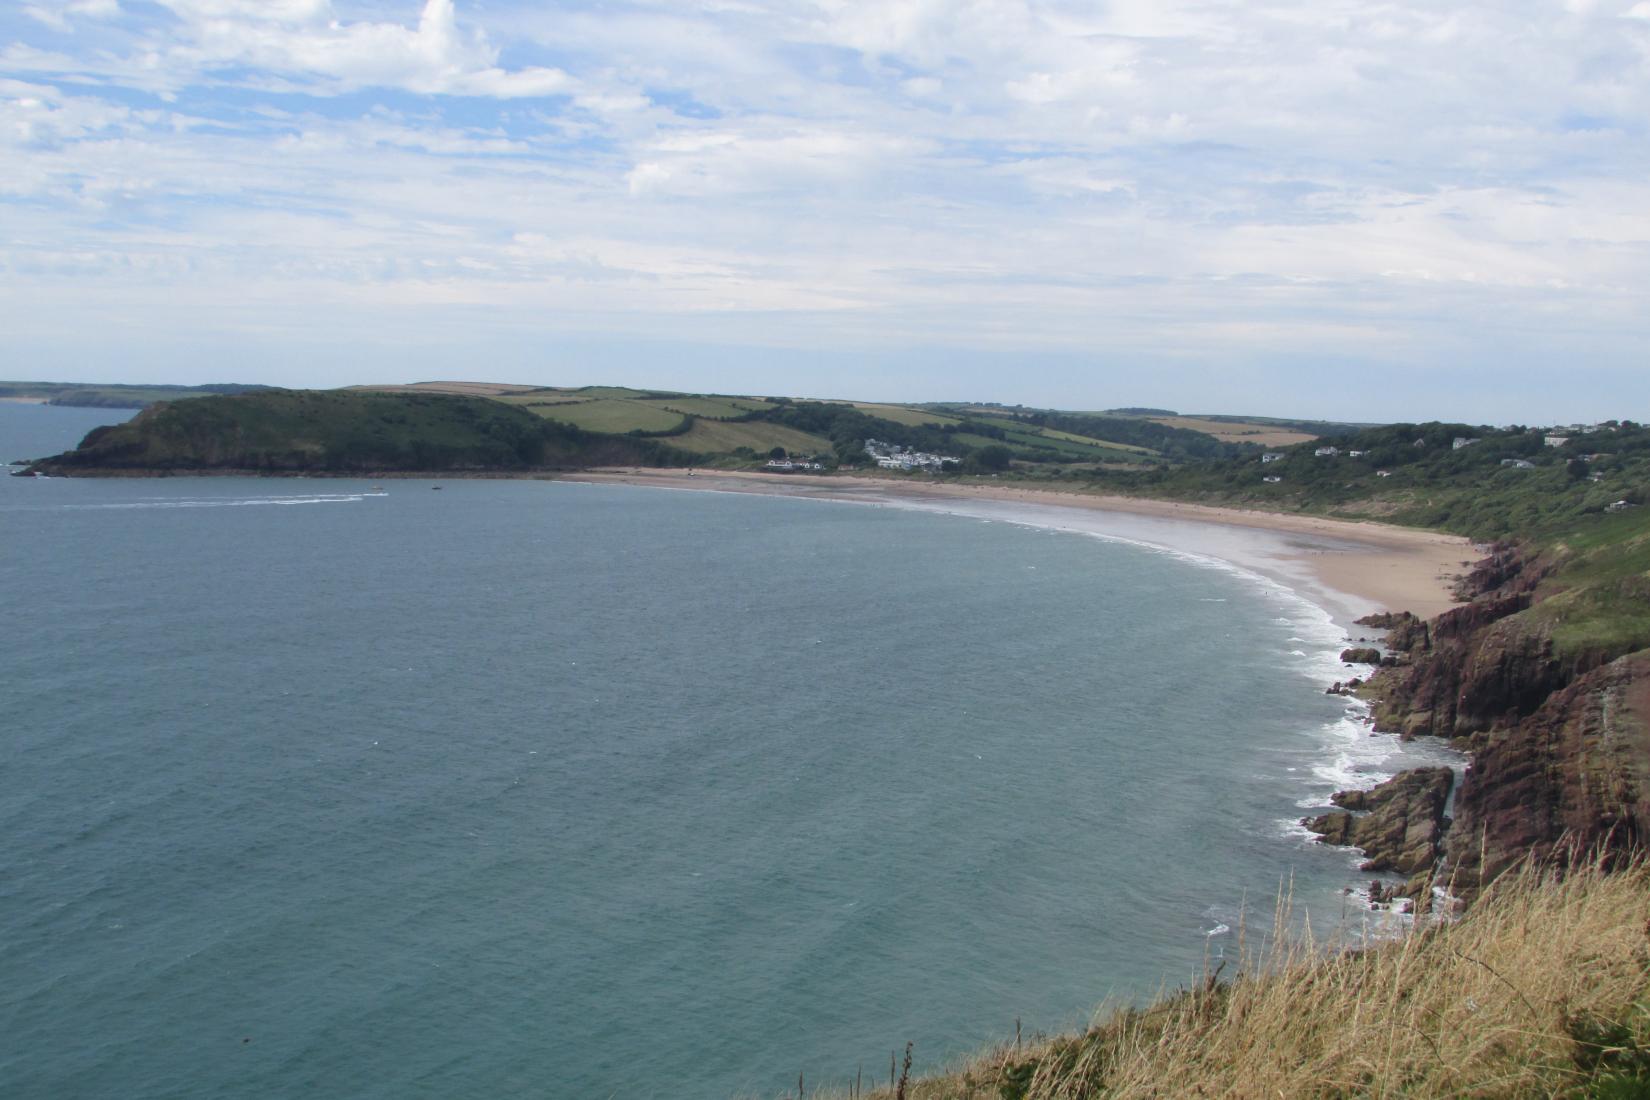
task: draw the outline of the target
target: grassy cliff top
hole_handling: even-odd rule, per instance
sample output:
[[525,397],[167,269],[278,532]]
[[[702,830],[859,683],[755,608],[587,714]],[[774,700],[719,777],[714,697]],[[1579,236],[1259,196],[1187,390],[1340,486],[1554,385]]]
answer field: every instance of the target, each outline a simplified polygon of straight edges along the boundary
[[1560,880],[1529,871],[1506,876],[1457,924],[1443,924],[1365,949],[1322,956],[1306,941],[1275,934],[1224,982],[1210,977],[1143,1010],[1122,1009],[1081,1034],[999,1048],[946,1075],[863,1093],[868,1097],[910,1100],[1060,1100],[1108,1097],[1522,1097],[1636,1097],[1650,1095],[1650,878],[1641,865],[1612,876],[1591,868]]

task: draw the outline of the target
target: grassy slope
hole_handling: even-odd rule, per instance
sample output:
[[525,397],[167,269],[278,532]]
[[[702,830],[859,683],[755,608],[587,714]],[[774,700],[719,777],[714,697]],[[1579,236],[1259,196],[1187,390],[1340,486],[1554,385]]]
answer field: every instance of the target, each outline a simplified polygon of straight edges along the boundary
[[926,409],[867,402],[852,402],[852,406],[879,418],[908,426],[960,424],[961,420],[956,417]]
[[1550,630],[1555,657],[1567,665],[1598,663],[1650,647],[1650,514],[1650,510],[1638,509],[1576,522],[1567,530],[1547,536],[1551,551],[1562,564],[1539,587],[1535,604],[1519,615]]
[[1200,431],[1226,442],[1250,442],[1270,447],[1287,446],[1312,441],[1318,437],[1314,434],[1280,428],[1276,426],[1253,422],[1213,420],[1203,418],[1178,416],[1174,417],[1152,417],[1146,418],[1168,426]]
[[658,432],[668,431],[681,425],[683,418],[681,414],[644,401],[610,399],[597,399],[573,403],[555,403],[542,406],[530,406],[532,412],[545,417],[574,425],[585,430],[613,434],[623,434],[631,431]]
[[739,447],[748,447],[763,458],[776,445],[796,454],[830,453],[832,445],[828,438],[800,431],[783,425],[760,422],[729,423],[699,419],[685,435],[671,439],[675,445],[701,453],[729,452]]
[[692,397],[676,397],[655,399],[652,403],[660,407],[676,412],[714,420],[728,420],[742,417],[753,411],[768,407],[766,402],[743,399],[696,396]]
[[1322,955],[1309,944],[1283,937],[1226,983],[1206,982],[1147,1008],[1114,1013],[1084,1033],[990,1052],[948,1075],[912,1082],[901,1093],[912,1100],[961,1100],[965,1097],[1041,1100],[1087,1097],[1650,1096],[1650,878],[1642,866],[1609,876],[1590,869],[1560,881],[1529,872],[1505,876],[1459,923],[1442,925],[1363,951]]
[[[883,402],[802,400],[659,392],[620,387],[556,388],[437,382],[398,387],[370,387],[376,391],[469,393],[527,407],[539,415],[600,433],[668,435],[685,414],[698,422],[677,443],[721,464],[752,464],[774,446],[814,453],[833,450],[846,465],[861,453],[855,441],[870,436],[913,448],[966,457],[969,451],[1001,443],[1010,447],[1016,459],[1051,469],[1061,464],[1137,465],[1145,462],[1221,453],[1221,446],[1206,432],[1175,429],[1129,417],[1079,415],[1080,423],[1043,424],[1037,418],[1054,410],[1012,410],[994,406],[942,405],[910,406]],[[809,425],[796,424],[785,410],[805,407],[832,408],[859,416],[856,425],[842,429],[815,416]],[[803,429],[808,440],[762,427],[767,424]],[[738,431],[715,431],[705,427],[714,422],[742,424]],[[1158,448],[1163,440],[1176,445],[1172,454]],[[1231,425],[1223,423],[1212,429],[1227,434]],[[749,449],[753,454],[734,455],[734,449]]]

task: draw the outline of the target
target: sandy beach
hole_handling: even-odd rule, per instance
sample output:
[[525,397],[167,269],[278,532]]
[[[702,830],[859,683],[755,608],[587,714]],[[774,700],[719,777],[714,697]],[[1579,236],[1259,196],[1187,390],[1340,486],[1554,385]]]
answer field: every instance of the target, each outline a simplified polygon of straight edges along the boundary
[[1352,620],[1378,610],[1407,610],[1426,618],[1453,607],[1452,581],[1480,556],[1469,540],[1440,533],[1381,524],[1006,485],[942,483],[885,479],[752,472],[627,469],[590,471],[565,476],[562,480],[686,490],[756,493],[895,506],[1087,533],[1223,561],[1281,583],[1327,610],[1348,634],[1370,633]]

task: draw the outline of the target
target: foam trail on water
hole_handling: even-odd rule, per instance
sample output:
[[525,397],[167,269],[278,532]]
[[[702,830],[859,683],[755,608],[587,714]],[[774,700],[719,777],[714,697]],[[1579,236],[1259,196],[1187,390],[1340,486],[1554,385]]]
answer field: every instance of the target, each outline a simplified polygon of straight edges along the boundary
[[130,510],[297,505],[353,503],[364,501],[366,494],[350,493],[346,494],[317,494],[301,496],[272,496],[232,499],[217,499],[213,498],[172,500],[152,499],[129,502],[89,504],[69,504],[57,506],[62,510]]

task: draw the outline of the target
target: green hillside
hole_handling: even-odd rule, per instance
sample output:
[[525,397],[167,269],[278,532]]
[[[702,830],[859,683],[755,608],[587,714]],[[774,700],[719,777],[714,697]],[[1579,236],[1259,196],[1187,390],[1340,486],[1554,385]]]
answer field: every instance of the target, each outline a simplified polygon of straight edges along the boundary
[[1104,468],[1128,468],[1244,454],[1247,441],[1226,442],[1205,431],[1131,417],[969,404],[923,404],[797,399],[775,396],[672,393],[614,386],[569,388],[450,383],[420,383],[405,387],[374,387],[420,393],[447,392],[484,396],[527,409],[542,417],[601,434],[664,438],[708,463],[722,466],[759,465],[774,448],[819,459],[834,467],[861,467],[871,464],[863,443],[869,439],[955,459],[962,470],[984,468],[974,459],[984,448],[1007,449],[1010,464],[1048,474]]
[[267,390],[249,394],[205,397],[156,405],[126,423],[95,429],[75,451],[38,463],[34,468],[46,473],[241,471],[262,473],[436,471],[511,471],[611,463],[686,464],[692,458],[651,440],[604,436],[555,423],[489,398],[436,394]]
[[1503,429],[1443,423],[1389,425],[1265,452],[1279,457],[1267,462],[1263,453],[1108,479],[1110,488],[1150,495],[1276,510],[1307,511],[1431,527],[1482,539],[1557,532],[1576,519],[1650,502],[1650,431],[1632,421],[1608,421],[1589,431],[1517,427]]

